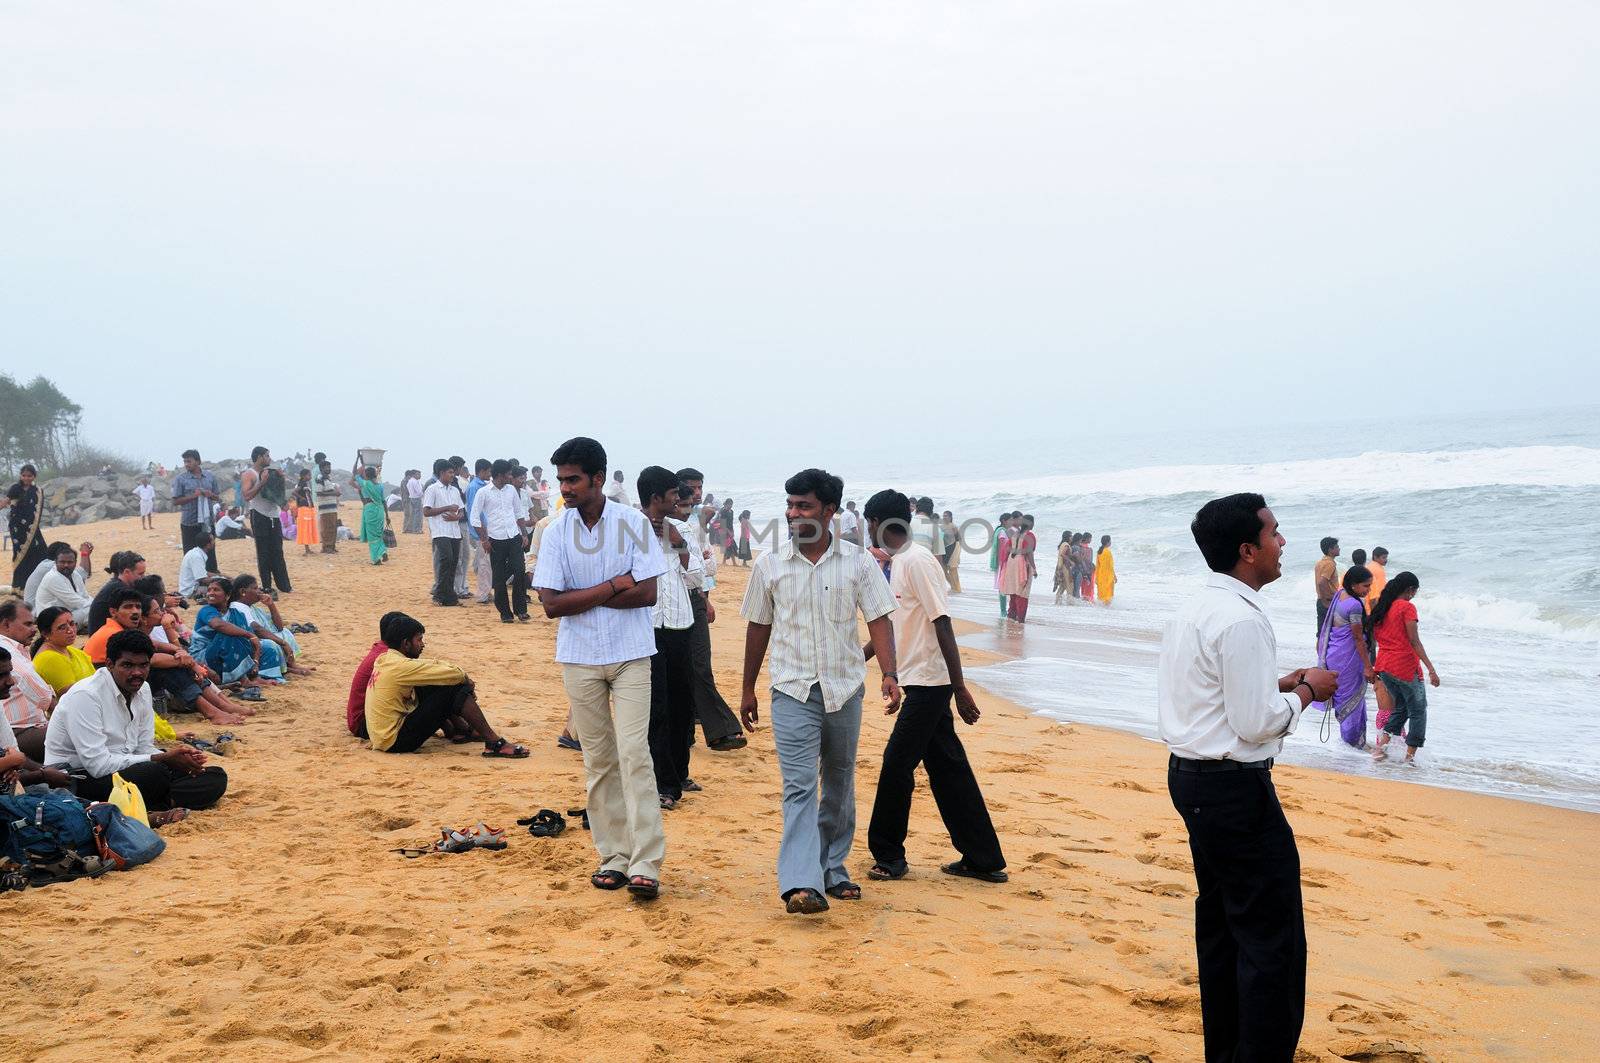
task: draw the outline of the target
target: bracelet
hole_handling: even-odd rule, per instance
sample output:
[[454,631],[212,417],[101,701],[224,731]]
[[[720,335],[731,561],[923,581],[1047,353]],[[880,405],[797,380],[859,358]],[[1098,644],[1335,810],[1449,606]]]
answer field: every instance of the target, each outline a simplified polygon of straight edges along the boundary
[[614,577],[607,580],[607,583],[612,592],[611,597],[612,598],[616,597],[620,592],[616,588],[614,584]]

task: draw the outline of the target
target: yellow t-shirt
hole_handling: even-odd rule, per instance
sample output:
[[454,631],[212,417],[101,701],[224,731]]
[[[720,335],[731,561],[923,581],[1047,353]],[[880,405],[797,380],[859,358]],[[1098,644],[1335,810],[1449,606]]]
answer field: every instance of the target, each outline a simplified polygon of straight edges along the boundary
[[385,752],[393,745],[404,720],[417,706],[415,686],[456,685],[466,680],[466,673],[461,669],[445,662],[424,658],[411,659],[391,648],[376,660],[367,690],[365,716],[370,741],[373,749]]
[[95,668],[91,659],[84,651],[74,646],[69,646],[64,654],[46,645],[33,657],[33,664],[40,677],[50,684],[58,695],[64,692],[77,682],[93,675]]

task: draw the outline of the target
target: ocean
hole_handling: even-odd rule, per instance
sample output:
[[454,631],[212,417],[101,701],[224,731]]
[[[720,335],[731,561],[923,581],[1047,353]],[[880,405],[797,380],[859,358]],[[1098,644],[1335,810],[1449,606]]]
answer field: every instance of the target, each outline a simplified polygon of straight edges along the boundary
[[[872,458],[848,454],[827,466],[847,480],[846,496],[860,503],[883,486],[931,496],[960,522],[1020,509],[1036,516],[1041,567],[1026,626],[1000,620],[986,553],[962,559],[963,594],[952,597],[952,614],[985,625],[962,643],[1008,655],[1006,663],[968,669],[971,680],[1056,720],[1111,727],[1155,739],[1155,664],[1162,627],[1177,605],[1203,581],[1206,571],[1187,529],[1194,512],[1207,498],[1244,489],[1264,493],[1287,538],[1283,578],[1267,588],[1283,670],[1315,664],[1313,566],[1324,534],[1340,538],[1342,569],[1354,548],[1388,547],[1390,576],[1409,569],[1419,577],[1420,632],[1444,684],[1429,690],[1429,731],[1419,768],[1381,763],[1342,744],[1335,724],[1323,735],[1320,713],[1308,712],[1280,758],[1289,763],[1600,811],[1600,715],[1592,692],[1600,681],[1600,407],[1416,420],[1254,427],[1236,432],[983,440],[975,451],[921,459],[891,448]],[[1053,550],[1064,529],[1111,535],[1120,581],[1112,608],[1052,601]],[[709,470],[708,488],[752,510],[757,524],[782,513],[781,483],[761,482],[747,470]],[[1369,736],[1376,709],[1369,696]]]

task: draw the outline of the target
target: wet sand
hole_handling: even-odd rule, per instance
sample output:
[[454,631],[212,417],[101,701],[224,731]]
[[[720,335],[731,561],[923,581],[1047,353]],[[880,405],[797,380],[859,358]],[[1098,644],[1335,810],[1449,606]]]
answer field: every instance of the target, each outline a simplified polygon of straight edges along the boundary
[[[6,896],[5,1057],[30,1060],[141,1059],[496,1061],[530,1059],[880,1060],[902,1055],[956,1060],[1179,1061],[1201,1058],[1191,930],[1194,887],[1183,826],[1166,797],[1163,747],[1125,734],[1050,722],[982,693],[983,720],[962,731],[1010,859],[1011,883],[994,887],[941,876],[937,864],[953,857],[924,784],[914,800],[907,880],[883,885],[866,880],[865,826],[889,720],[869,704],[860,747],[855,871],[866,897],[811,920],[782,913],[773,872],[780,830],[778,770],[765,720],[746,750],[715,755],[696,745],[692,774],[705,787],[668,816],[662,898],[650,904],[588,887],[594,851],[576,824],[557,839],[531,838],[512,822],[538,809],[583,805],[581,758],[554,745],[567,706],[553,658],[554,622],[501,627],[487,605],[448,610],[429,606],[427,540],[403,535],[389,565],[372,568],[360,543],[308,558],[286,545],[296,592],[282,601],[286,619],[315,621],[322,633],[301,639],[318,674],[274,691],[226,766],[232,787],[221,805],[168,830],[169,851],[145,869]],[[1275,780],[1300,842],[1311,964],[1301,1061],[1577,1060],[1599,1056],[1600,963],[1592,895],[1600,874],[1600,816],[1520,802],[1284,767]],[[417,756],[375,754],[343,731],[348,675],[374,638],[377,616],[397,607],[428,624],[428,653],[466,666],[494,723],[535,750],[524,762],[485,762],[473,747],[430,742]],[[72,541],[139,550],[171,580],[179,562],[175,516],[142,533],[135,518],[65,530]],[[736,611],[744,573],[724,568],[713,629],[718,683],[736,705],[743,630]],[[408,860],[387,851],[481,819],[511,831],[510,849]],[[250,541],[221,543],[224,572],[254,571]],[[197,717],[176,717],[178,728],[213,734]]]

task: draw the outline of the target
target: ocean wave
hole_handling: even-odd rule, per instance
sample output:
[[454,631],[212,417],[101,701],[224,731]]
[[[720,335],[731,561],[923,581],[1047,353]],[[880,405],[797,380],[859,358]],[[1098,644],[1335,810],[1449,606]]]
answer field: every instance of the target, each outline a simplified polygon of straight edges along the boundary
[[1497,631],[1579,643],[1592,643],[1600,638],[1600,617],[1582,610],[1542,607],[1533,603],[1483,595],[1426,592],[1419,602],[1424,623],[1433,622],[1453,628],[1465,627],[1484,632]]
[[[1164,465],[1113,471],[989,481],[984,484],[989,493],[980,508],[993,509],[1010,499],[1025,498],[1042,507],[1051,501],[1113,495],[1126,499],[1217,495],[1246,489],[1281,498],[1390,494],[1492,487],[1600,487],[1600,449],[1580,446],[1530,446],[1450,451],[1402,452],[1373,451],[1352,457],[1230,465]],[[971,489],[970,483],[950,483],[950,487],[962,495]]]

